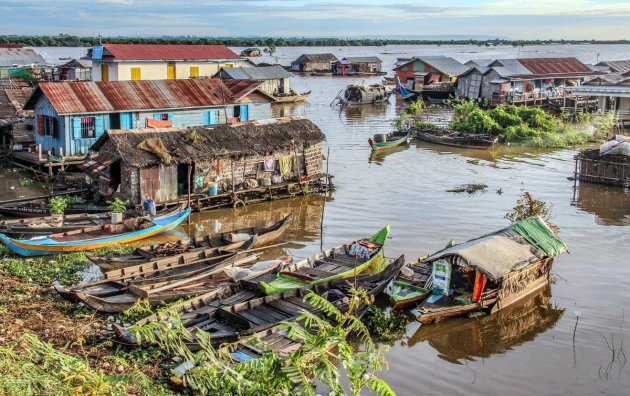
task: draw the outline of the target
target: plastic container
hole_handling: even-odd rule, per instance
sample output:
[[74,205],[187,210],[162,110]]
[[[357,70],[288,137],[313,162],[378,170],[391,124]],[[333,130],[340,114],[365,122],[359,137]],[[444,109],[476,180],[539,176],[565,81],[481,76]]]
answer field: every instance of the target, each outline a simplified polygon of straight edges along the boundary
[[156,207],[155,203],[152,199],[148,198],[143,201],[144,212],[145,211],[149,216],[154,217],[156,214]]
[[208,195],[217,195],[218,193],[218,184],[214,182],[211,182],[208,189]]
[[387,134],[375,134],[374,137],[374,141],[377,143],[381,143],[386,142],[387,138]]

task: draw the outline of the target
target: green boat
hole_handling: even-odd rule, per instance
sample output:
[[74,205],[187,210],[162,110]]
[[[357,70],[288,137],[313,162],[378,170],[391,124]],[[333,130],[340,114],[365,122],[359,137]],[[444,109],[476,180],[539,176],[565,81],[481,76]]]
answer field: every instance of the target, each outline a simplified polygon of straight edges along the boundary
[[324,282],[351,277],[363,272],[370,273],[377,273],[383,270],[386,265],[383,250],[385,242],[390,232],[390,226],[388,225],[371,237],[358,240],[332,248],[297,262],[289,266],[270,282],[260,281],[257,286],[267,295],[271,295]]
[[394,306],[393,309],[402,309],[425,299],[431,292],[431,290],[400,280],[394,280],[390,293],[390,299]]
[[394,132],[387,135],[379,134],[375,135],[373,139],[369,137],[368,141],[373,151],[382,151],[390,149],[410,142],[412,136],[411,132]]

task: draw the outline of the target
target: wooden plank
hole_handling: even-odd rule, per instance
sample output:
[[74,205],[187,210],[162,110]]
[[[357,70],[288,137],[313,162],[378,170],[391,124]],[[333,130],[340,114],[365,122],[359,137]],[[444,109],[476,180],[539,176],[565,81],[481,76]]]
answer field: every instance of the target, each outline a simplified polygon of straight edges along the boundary
[[266,306],[260,306],[256,308],[256,310],[262,312],[267,315],[272,317],[277,320],[281,320],[279,321],[285,320],[291,316],[279,312],[270,308]]
[[285,300],[295,305],[299,306],[308,310],[314,310],[315,308],[314,306],[304,301],[299,297],[290,297]]
[[253,323],[258,326],[273,323],[272,321],[265,320],[255,315],[249,310],[242,310],[244,311],[239,311],[234,314],[237,315],[246,320],[249,322]]
[[[320,270],[325,271],[332,272],[339,268],[341,266],[329,263],[327,263],[325,264],[316,266],[317,269]],[[346,270],[346,267],[344,267],[344,270]]]
[[314,268],[305,267],[295,272],[298,274],[303,273],[308,275],[313,278],[326,278],[335,274],[334,272],[324,271]]
[[268,305],[282,312],[290,314],[292,316],[298,315],[300,313],[301,307],[295,305],[283,300],[277,300],[275,301],[269,302]]

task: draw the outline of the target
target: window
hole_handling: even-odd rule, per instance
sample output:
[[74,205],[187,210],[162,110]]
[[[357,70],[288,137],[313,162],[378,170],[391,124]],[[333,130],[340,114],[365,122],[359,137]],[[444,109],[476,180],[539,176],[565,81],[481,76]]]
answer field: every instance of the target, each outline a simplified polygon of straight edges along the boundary
[[191,66],[190,69],[190,78],[195,78],[199,77],[199,67],[197,66]]
[[223,65],[223,67],[228,68],[233,68],[234,66],[235,65],[231,63],[227,63]]
[[167,65],[167,78],[168,80],[172,80],[176,79],[176,66],[175,62],[168,62]]
[[131,70],[131,80],[141,80],[141,68],[139,67],[132,67]]
[[162,120],[164,121],[169,119],[168,114],[169,113],[164,113],[162,114],[156,114],[154,118],[155,119]]
[[96,125],[96,121],[95,117],[82,117],[80,121],[81,138],[86,139],[92,138],[96,137],[95,133]]
[[108,80],[109,82],[109,65],[104,63],[105,64],[101,64],[101,81],[107,82]]
[[58,121],[56,117],[44,115],[38,115],[37,120],[38,135],[43,136],[50,136],[54,138],[58,138]]

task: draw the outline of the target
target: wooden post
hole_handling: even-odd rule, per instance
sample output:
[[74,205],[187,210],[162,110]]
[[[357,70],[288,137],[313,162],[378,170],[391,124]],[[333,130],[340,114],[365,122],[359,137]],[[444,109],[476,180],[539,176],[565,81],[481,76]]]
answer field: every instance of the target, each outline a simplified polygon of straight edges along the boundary
[[[191,181],[192,171],[192,164],[188,164],[188,192],[188,206],[190,209],[191,203],[191,187],[192,179]],[[192,225],[191,224],[191,216],[189,215],[187,219],[188,221],[188,226]]]
[[326,176],[327,184],[326,188],[328,193],[330,193],[330,184],[329,165],[330,151],[330,147],[329,145],[327,149],[326,166]]
[[41,161],[43,160],[42,155],[42,145],[40,144],[37,145],[38,151],[38,161],[42,162]]
[[63,148],[61,145],[59,148],[59,156],[62,157],[63,157]]

